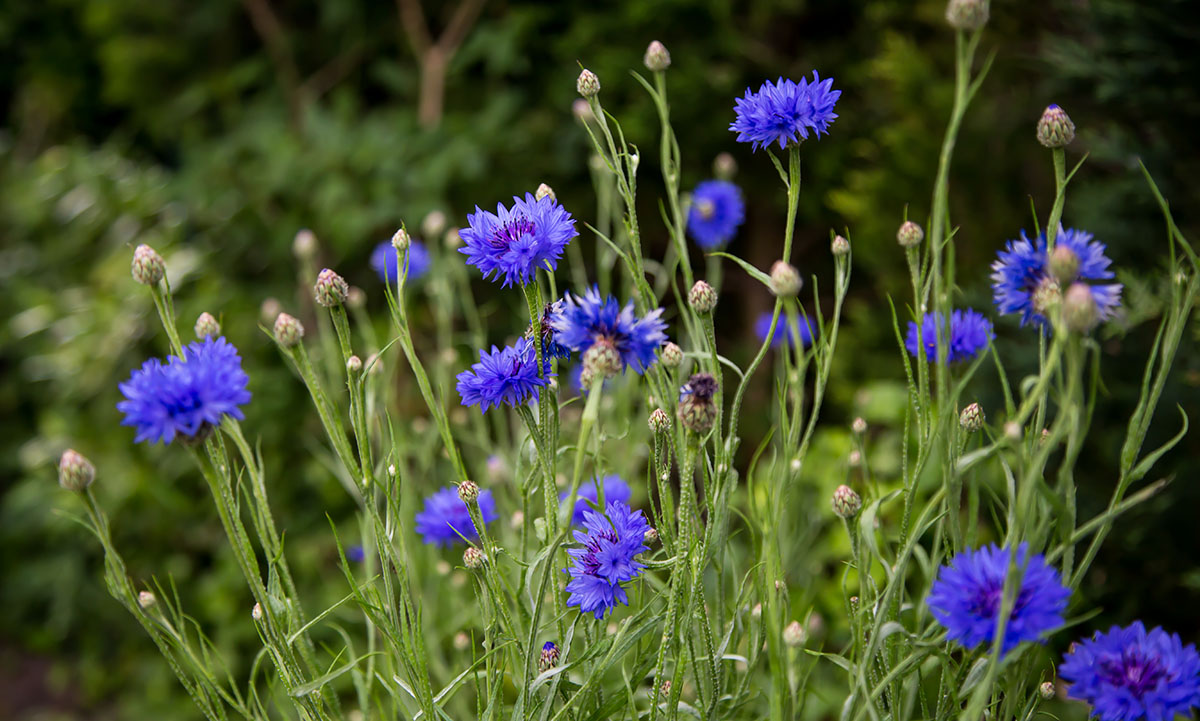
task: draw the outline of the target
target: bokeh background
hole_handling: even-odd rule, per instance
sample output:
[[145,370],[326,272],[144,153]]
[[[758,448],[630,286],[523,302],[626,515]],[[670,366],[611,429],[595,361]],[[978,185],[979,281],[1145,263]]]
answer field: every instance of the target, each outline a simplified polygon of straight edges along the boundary
[[[104,592],[98,546],[70,517],[78,507],[55,483],[54,462],[70,444],[101,468],[97,489],[137,580],[171,577],[218,646],[234,655],[256,643],[238,578],[201,484],[181,453],[131,444],[132,434],[117,425],[117,381],[165,346],[149,296],[128,277],[132,247],[145,241],[165,254],[183,323],[209,309],[243,352],[255,395],[246,426],[263,440],[277,517],[285,517],[292,561],[331,583],[308,591],[328,603],[343,595],[327,521],[354,511],[311,453],[319,433],[305,396],[258,327],[267,298],[310,319],[307,281],[291,250],[296,230],[310,227],[319,239],[319,259],[368,291],[368,308],[384,308],[367,260],[374,244],[437,209],[461,226],[468,211],[550,183],[577,218],[595,219],[586,137],[571,111],[580,62],[600,74],[603,100],[642,153],[642,216],[649,247],[666,243],[658,213],[657,122],[652,105],[632,76],[650,39],[661,39],[671,51],[670,96],[688,187],[710,176],[715,154],[732,152],[748,204],[747,223],[730,250],[764,268],[777,256],[784,201],[773,166],[728,133],[734,96],[766,79],[822,71],[843,91],[831,135],[807,146],[795,262],[806,273],[829,278],[828,233],[849,228],[857,263],[818,453],[842,464],[848,420],[865,413],[882,448],[892,447],[904,397],[887,296],[906,302],[908,282],[893,236],[904,214],[924,220],[952,91],[953,45],[940,0],[667,0],[621,3],[214,0],[48,0],[0,5],[0,494],[0,718],[195,718],[189,702],[134,621]],[[1067,157],[1090,156],[1070,190],[1064,220],[1104,240],[1127,288],[1127,313],[1103,331],[1104,397],[1078,476],[1082,516],[1102,508],[1113,485],[1114,455],[1137,392],[1143,352],[1156,327],[1165,242],[1163,222],[1137,166],[1141,160],[1158,181],[1186,235],[1200,239],[1200,93],[1200,5],[1186,0],[995,2],[981,53],[996,53],[993,69],[965,120],[952,173],[951,199],[964,304],[989,309],[988,266],[1001,242],[1032,226],[1031,201],[1044,217],[1054,194],[1050,158],[1032,134],[1041,109],[1053,101],[1068,109],[1080,132]],[[1195,529],[1200,443],[1194,433],[1159,465],[1153,477],[1174,477],[1170,490],[1121,520],[1081,591],[1101,613],[1095,624],[1138,617],[1200,639],[1200,550]],[[1200,405],[1196,326],[1187,333],[1149,447],[1177,431],[1176,403],[1195,415]],[[748,339],[749,320],[770,302],[763,289],[728,267],[716,324],[727,348]],[[1007,364],[1018,377],[1033,367],[1035,344],[1007,318],[996,325]],[[482,307],[497,336],[520,331],[520,314],[498,299]],[[982,386],[984,407],[1000,408],[999,397]]]

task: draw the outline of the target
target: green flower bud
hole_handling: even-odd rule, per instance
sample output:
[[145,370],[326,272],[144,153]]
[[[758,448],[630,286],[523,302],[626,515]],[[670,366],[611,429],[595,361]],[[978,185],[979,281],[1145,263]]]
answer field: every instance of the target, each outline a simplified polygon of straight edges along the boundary
[[832,505],[834,513],[841,518],[846,519],[854,518],[860,512],[862,505],[861,497],[852,489],[848,486],[844,485],[839,485],[835,491],[832,498]]
[[773,265],[770,272],[771,290],[778,297],[795,297],[803,287],[803,281],[795,267],[779,259]]
[[67,449],[61,456],[58,468],[60,486],[72,492],[82,492],[92,484],[95,478],[95,469],[93,465],[86,457],[72,449]]
[[1062,148],[1071,143],[1075,137],[1075,125],[1065,111],[1057,105],[1052,104],[1045,109],[1037,125],[1037,138],[1040,144],[1048,148]]
[[897,232],[897,240],[900,245],[905,248],[911,248],[919,245],[924,238],[924,231],[918,224],[912,221],[905,221]]
[[348,296],[349,288],[345,280],[332,269],[326,268],[320,272],[314,287],[314,296],[317,303],[325,307],[333,307],[343,304]]
[[666,70],[670,66],[671,62],[670,54],[663,44],[659,40],[654,40],[648,46],[644,55],[644,64],[650,71],[659,72]]
[[221,333],[221,329],[219,324],[215,318],[208,312],[202,312],[198,318],[194,327],[194,331],[197,338],[202,339],[209,337],[218,337]]
[[582,97],[587,98],[596,96],[600,90],[600,82],[597,76],[591,70],[583,69],[577,79],[577,91]]
[[276,318],[273,330],[275,338],[279,344],[286,348],[292,348],[299,344],[304,335],[304,328],[298,319],[286,313],[280,312]]
[[689,304],[696,313],[701,314],[706,314],[711,313],[717,303],[718,298],[717,293],[708,283],[702,280],[697,280],[689,292],[688,299]]
[[150,286],[155,286],[162,280],[165,274],[165,263],[162,257],[150,245],[140,244],[135,250],[131,267],[131,274],[137,282]]

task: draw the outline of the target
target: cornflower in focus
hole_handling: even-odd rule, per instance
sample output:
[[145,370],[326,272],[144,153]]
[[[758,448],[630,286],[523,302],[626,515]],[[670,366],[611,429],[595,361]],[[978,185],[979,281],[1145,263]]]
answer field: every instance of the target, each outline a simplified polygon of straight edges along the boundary
[[575,538],[583,547],[567,550],[573,563],[566,571],[572,577],[566,588],[569,595],[567,606],[578,606],[581,613],[592,613],[597,620],[601,619],[619,603],[628,605],[627,594],[622,585],[640,575],[644,565],[635,560],[637,555],[650,549],[644,543],[645,532],[651,528],[640,510],[634,511],[621,501],[608,502],[604,514],[590,510],[584,512],[583,531],[574,531]]
[[476,207],[476,213],[468,215],[469,227],[460,230],[460,236],[465,245],[458,251],[468,256],[466,264],[477,266],[484,276],[494,281],[502,279],[504,288],[515,284],[526,285],[532,281],[538,269],[554,270],[567,244],[578,234],[573,217],[549,195],[538,199],[528,192],[523,199],[514,196],[511,210],[499,203],[495,214]]
[[905,346],[912,357],[919,357],[919,346],[923,346],[925,359],[932,362],[938,358],[937,339],[941,335],[946,348],[946,362],[954,362],[972,358],[988,346],[994,338],[992,322],[973,309],[953,310],[950,318],[949,341],[945,341],[946,327],[944,317],[940,312],[929,313],[924,316],[920,327],[920,340],[918,340],[917,323],[909,320]]
[[[479,534],[470,517],[467,505],[459,496],[457,489],[453,487],[446,487],[436,492],[427,498],[422,511],[418,512],[415,517],[415,530],[422,536],[425,543],[445,547],[461,542],[464,537],[470,540],[478,539]],[[478,495],[477,502],[482,520],[486,524],[492,522],[498,517],[495,508],[495,503],[490,490],[484,490]]]
[[635,314],[632,300],[622,308],[614,297],[601,298],[598,288],[594,287],[581,297],[568,293],[551,321],[557,343],[575,352],[584,353],[598,343],[611,347],[619,357],[621,371],[631,366],[639,375],[655,362],[657,349],[668,339],[665,334],[666,324],[661,319],[662,309],[655,309],[639,319]]
[[472,365],[471,369],[457,374],[457,388],[464,406],[480,405],[482,413],[502,404],[514,407],[539,397],[539,388],[547,384],[546,378],[539,377],[534,346],[523,336],[514,345],[499,349],[493,345],[491,352],[480,350],[480,361]]
[[751,143],[755,150],[775,144],[781,149],[808,139],[810,129],[817,135],[827,132],[827,128],[838,116],[832,111],[842,91],[832,89],[832,78],[822,80],[814,69],[812,83],[805,77],[799,83],[781,78],[775,82],[765,81],[756,93],[747,88],[744,97],[735,100],[736,119],[728,128],[738,134],[737,141]]
[[740,190],[736,184],[723,180],[708,180],[698,184],[692,194],[692,199],[687,218],[687,231],[701,248],[707,250],[717,249],[725,245],[734,237],[745,218],[745,204]]

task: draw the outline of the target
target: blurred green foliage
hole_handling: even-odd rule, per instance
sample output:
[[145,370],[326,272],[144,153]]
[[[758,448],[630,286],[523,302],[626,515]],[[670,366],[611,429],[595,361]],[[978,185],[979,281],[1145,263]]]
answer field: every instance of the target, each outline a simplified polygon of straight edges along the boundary
[[[765,77],[798,76],[817,68],[844,90],[834,131],[806,151],[796,264],[817,274],[827,271],[829,229],[849,228],[858,263],[826,423],[813,451],[820,487],[802,489],[796,503],[820,507],[846,471],[849,419],[865,415],[883,472],[896,462],[904,397],[886,297],[903,298],[908,281],[893,242],[904,212],[923,223],[952,89],[953,45],[938,1],[676,0],[619,4],[487,2],[450,61],[437,125],[418,123],[421,71],[393,3],[49,1],[0,7],[0,283],[0,474],[1,666],[36,669],[0,684],[0,715],[192,718],[195,712],[138,628],[102,590],[98,548],[68,517],[76,509],[53,481],[56,456],[70,443],[92,458],[100,470],[99,490],[136,578],[173,577],[219,647],[232,650],[253,639],[240,583],[198,479],[178,453],[131,444],[131,434],[117,425],[117,383],[145,358],[165,351],[150,300],[127,276],[132,246],[148,242],[165,254],[182,319],[211,310],[242,351],[253,380],[248,426],[270,448],[311,446],[316,432],[302,392],[258,330],[260,303],[271,297],[310,320],[306,273],[290,253],[294,232],[308,226],[320,237],[320,259],[368,290],[371,307],[383,307],[366,261],[373,244],[436,208],[460,225],[468,211],[549,182],[578,217],[591,222],[586,140],[571,115],[578,62],[600,74],[606,106],[619,113],[629,138],[651,152],[658,144],[654,108],[628,73],[655,37],[671,48],[671,109],[683,151],[685,186],[705,179],[716,152],[733,152],[749,203],[747,224],[732,250],[763,268],[773,261],[784,201],[771,163],[735,144],[728,130],[733,97]],[[1081,131],[1069,157],[1091,153],[1068,198],[1067,224],[1092,229],[1107,244],[1127,286],[1128,316],[1106,340],[1106,402],[1079,476],[1084,511],[1107,499],[1116,437],[1136,395],[1141,348],[1154,331],[1157,292],[1147,279],[1162,267],[1162,224],[1135,163],[1142,159],[1174,205],[1185,234],[1200,238],[1200,143],[1196,138],[1199,7],[1185,0],[998,3],[983,46],[996,63],[961,132],[950,192],[961,268],[977,267],[962,302],[982,309],[991,305],[985,270],[1002,241],[1031,226],[1030,201],[1044,211],[1054,193],[1049,154],[1032,140],[1035,120],[1050,101],[1066,107]],[[1193,434],[1159,469],[1180,479],[1171,492],[1124,518],[1085,587],[1107,618],[1141,617],[1196,636],[1200,581],[1193,521],[1200,450]],[[315,584],[335,560],[326,516],[345,518],[353,509],[319,461],[300,453],[267,460],[294,567],[306,568],[307,595],[328,606],[343,592]],[[759,287],[728,270],[716,326],[733,340],[770,301]],[[1193,333],[1166,398],[1198,409],[1200,365]],[[832,558],[805,555],[808,511],[795,517],[795,585],[831,571]],[[644,153],[646,242],[666,244],[651,190],[658,185],[657,152]],[[449,23],[457,3],[430,3],[426,17],[435,38]],[[1035,358],[1005,349],[1010,368],[1031,369]],[[1150,445],[1174,432],[1168,407]],[[828,614],[838,613],[838,598],[814,600]],[[504,326],[495,302],[487,300],[492,326]],[[1002,320],[1000,337],[1027,333]],[[262,7],[277,30],[263,30]]]

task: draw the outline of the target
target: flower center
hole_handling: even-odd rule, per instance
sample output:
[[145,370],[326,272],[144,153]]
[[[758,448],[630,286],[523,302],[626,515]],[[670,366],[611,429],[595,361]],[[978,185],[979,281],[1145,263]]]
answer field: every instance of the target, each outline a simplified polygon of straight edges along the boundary
[[519,241],[525,236],[533,234],[535,227],[534,223],[524,215],[517,215],[512,217],[494,231],[490,239],[490,243],[496,250],[507,250],[510,246]]
[[699,200],[696,205],[697,211],[703,220],[711,220],[715,215],[715,206],[710,200]]
[[1107,659],[1100,662],[1100,674],[1107,683],[1126,689],[1139,698],[1148,691],[1154,688],[1166,674],[1156,658],[1147,658],[1137,651],[1127,651],[1119,660]]

